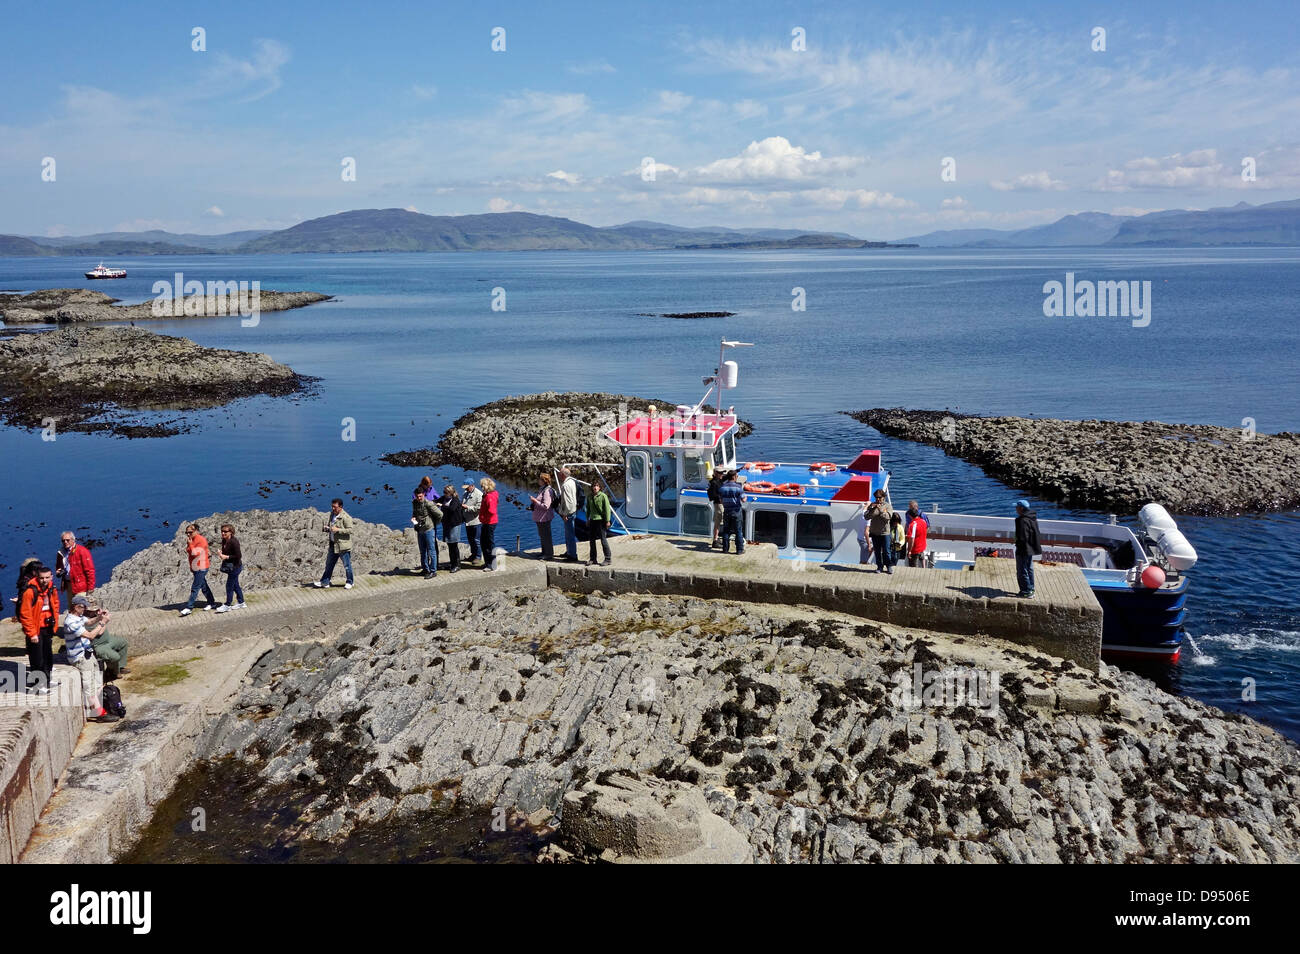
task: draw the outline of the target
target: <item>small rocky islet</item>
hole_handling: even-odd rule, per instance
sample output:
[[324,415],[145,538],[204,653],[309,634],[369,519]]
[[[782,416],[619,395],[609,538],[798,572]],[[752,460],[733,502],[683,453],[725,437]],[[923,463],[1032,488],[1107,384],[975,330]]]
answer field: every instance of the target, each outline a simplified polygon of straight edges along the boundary
[[[212,726],[198,748],[203,760],[235,760],[262,781],[248,808],[276,817],[275,798],[294,792],[293,839],[342,845],[373,830],[419,830],[427,812],[495,814],[545,835],[540,861],[956,862],[1295,862],[1300,859],[1300,750],[1269,728],[1192,700],[1169,695],[1136,675],[1105,666],[1100,674],[1000,641],[924,632],[802,609],[672,597],[514,589],[488,592],[421,611],[363,620],[324,642],[280,644],[256,663],[233,707]],[[997,707],[910,705],[899,691],[915,668],[976,667],[1001,673]]]
[[[509,397],[475,407],[452,423],[434,448],[385,454],[381,459],[396,466],[423,467],[453,466],[489,474],[494,478],[525,486],[534,484],[539,473],[548,472],[565,462],[599,462],[609,479],[621,477],[623,462],[620,447],[603,436],[627,418],[645,414],[651,406],[666,414],[675,411],[676,403],[624,395],[596,392],[550,392]],[[753,427],[743,420],[739,426],[739,437],[749,434]]]
[[[118,300],[101,291],[81,288],[54,288],[25,293],[0,293],[0,317],[7,325],[38,323],[64,324],[156,320],[169,320],[240,315],[240,294],[191,295],[159,306],[155,300],[131,305],[120,305]],[[270,312],[294,309],[329,300],[333,297],[315,292],[261,290],[257,295],[258,312]],[[246,291],[244,301],[250,300]]]
[[1220,515],[1300,508],[1300,487],[1294,476],[1300,472],[1300,433],[1267,434],[1219,426],[1172,424],[1157,421],[1129,422],[978,416],[946,411],[877,408],[843,413],[885,435],[938,447],[947,454],[978,465],[990,476],[1022,490],[1070,505],[1131,513],[1151,501],[1179,514]]
[[34,334],[21,334],[0,340],[0,420],[18,427],[41,428],[52,418],[60,431],[104,431],[126,437],[171,436],[185,429],[178,422],[141,424],[130,419],[129,411],[182,410],[215,407],[252,395],[291,395],[308,389],[314,380],[262,354],[204,347],[186,338],[165,336],[130,327],[73,327]]

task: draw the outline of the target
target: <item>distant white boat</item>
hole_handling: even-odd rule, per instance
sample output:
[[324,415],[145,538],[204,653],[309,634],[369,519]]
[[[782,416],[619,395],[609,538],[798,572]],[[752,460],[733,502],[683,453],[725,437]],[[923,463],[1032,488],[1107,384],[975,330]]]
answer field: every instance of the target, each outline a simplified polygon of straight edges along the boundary
[[127,274],[126,270],[107,267],[101,262],[97,267],[85,273],[86,279],[112,279],[125,278]]

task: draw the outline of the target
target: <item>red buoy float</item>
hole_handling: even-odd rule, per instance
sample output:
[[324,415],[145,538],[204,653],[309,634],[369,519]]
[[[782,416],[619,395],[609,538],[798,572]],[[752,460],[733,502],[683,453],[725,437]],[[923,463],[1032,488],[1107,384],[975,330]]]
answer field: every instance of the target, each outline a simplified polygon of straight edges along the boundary
[[837,472],[838,468],[835,463],[822,461],[824,462],[815,462],[811,464],[809,468],[810,472],[824,474],[829,474]]
[[745,465],[742,469],[749,470],[756,470],[762,472],[769,472],[775,469],[776,465],[774,463],[763,461],[755,461]]
[[776,488],[773,483],[766,481],[757,481],[755,482],[747,482],[744,487],[745,492],[762,493],[772,493]]
[[1142,571],[1140,575],[1140,579],[1143,586],[1151,590],[1159,589],[1164,583],[1166,579],[1166,575],[1163,569],[1159,566],[1153,563],[1146,566]]
[[773,492],[777,494],[792,496],[802,496],[804,490],[803,485],[791,482],[778,485],[774,488]]

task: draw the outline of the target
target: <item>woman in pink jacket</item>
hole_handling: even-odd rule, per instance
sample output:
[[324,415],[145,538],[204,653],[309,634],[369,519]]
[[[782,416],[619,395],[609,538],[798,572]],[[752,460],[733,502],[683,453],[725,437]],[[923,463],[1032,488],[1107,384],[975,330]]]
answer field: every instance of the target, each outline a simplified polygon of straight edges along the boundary
[[485,571],[494,571],[498,570],[495,549],[495,531],[498,520],[498,494],[495,483],[491,478],[485,477],[479,483],[483,493],[483,498],[479,513],[481,528],[481,543]]

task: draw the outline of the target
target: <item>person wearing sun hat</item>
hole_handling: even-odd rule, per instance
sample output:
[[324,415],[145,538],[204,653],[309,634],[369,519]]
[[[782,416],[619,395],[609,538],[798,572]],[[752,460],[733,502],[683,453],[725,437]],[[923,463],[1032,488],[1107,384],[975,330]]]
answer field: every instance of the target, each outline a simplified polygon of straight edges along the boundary
[[1021,499],[1016,502],[1015,535],[1015,550],[1017,578],[1019,588],[1018,597],[1031,598],[1034,594],[1034,580],[1033,557],[1042,553],[1037,516],[1027,499]]
[[482,492],[469,480],[461,484],[464,491],[462,498],[462,507],[465,518],[464,524],[467,541],[470,551],[467,563],[472,564],[480,558],[480,536],[481,524],[479,513],[483,498]]
[[67,660],[80,673],[84,714],[86,718],[102,721],[117,721],[117,716],[106,711],[102,703],[102,680],[96,655],[93,648],[93,640],[103,637],[106,623],[100,616],[90,616],[86,595],[73,596],[72,604],[63,621],[63,630]]

